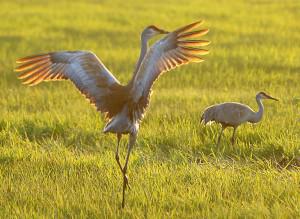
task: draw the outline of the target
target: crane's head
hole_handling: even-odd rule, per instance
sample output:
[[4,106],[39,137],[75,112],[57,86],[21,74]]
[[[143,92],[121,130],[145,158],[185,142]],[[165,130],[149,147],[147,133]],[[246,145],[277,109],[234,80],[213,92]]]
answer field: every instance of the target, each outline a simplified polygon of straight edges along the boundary
[[142,35],[142,37],[146,37],[148,39],[152,38],[154,36],[161,34],[168,34],[169,32],[159,28],[153,25],[151,25],[147,27],[143,30]]
[[269,99],[277,101],[279,101],[279,100],[273,97],[272,97],[264,92],[259,92],[256,96],[257,98],[262,99]]

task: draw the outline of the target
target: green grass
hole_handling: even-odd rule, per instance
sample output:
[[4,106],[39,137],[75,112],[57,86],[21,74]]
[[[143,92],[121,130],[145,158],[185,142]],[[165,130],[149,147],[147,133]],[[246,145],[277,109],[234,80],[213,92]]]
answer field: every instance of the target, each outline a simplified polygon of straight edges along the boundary
[[[0,217],[36,218],[40,217],[129,218],[300,218],[300,158],[299,99],[300,95],[299,84],[300,79],[299,54],[300,27],[299,20],[300,3],[296,0],[280,1],[271,0],[257,1],[225,1],[219,0],[205,1],[191,0],[185,3],[179,0],[169,1],[146,1],[142,2],[117,0],[111,1],[27,1],[16,0],[0,2]],[[104,120],[69,82],[44,83],[32,88],[21,85],[13,71],[15,58],[48,51],[81,49],[94,51],[123,84],[129,80],[139,52],[139,35],[145,26],[152,24],[170,30],[199,19],[206,19],[205,26],[211,30],[206,38],[212,41],[206,62],[182,67],[166,74],[155,84],[150,107],[141,127],[137,144],[130,159],[129,174],[131,189],[127,194],[127,204],[124,210],[120,209],[122,179],[114,158],[116,136],[102,134]],[[203,109],[209,105],[225,101],[241,101],[256,109],[255,94],[259,91],[265,91],[280,99],[280,103],[265,101],[265,114],[262,122],[256,125],[244,125],[238,129],[238,137],[236,146],[231,146],[229,140],[231,133],[228,129],[219,149],[214,144],[220,127],[216,125],[205,127],[200,123],[200,116]],[[122,151],[124,157],[126,150],[124,139]]]

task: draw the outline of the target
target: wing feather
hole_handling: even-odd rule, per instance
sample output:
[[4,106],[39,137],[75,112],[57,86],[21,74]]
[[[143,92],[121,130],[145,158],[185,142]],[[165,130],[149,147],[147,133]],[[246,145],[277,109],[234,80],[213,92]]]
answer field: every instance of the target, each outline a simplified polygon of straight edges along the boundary
[[204,22],[202,21],[198,21],[193,23],[180,28],[178,28],[177,30],[173,31],[178,34],[185,32],[186,32],[195,28],[199,26]]
[[200,37],[208,33],[209,30],[208,29],[204,29],[202,30],[196,31],[184,33],[179,35],[178,37],[179,39],[188,38]]
[[187,47],[179,47],[178,49],[180,53],[184,54],[193,55],[205,55],[209,53],[209,51],[204,49],[193,48]]
[[180,40],[176,43],[180,46],[206,46],[210,44],[210,41],[204,40],[188,40],[180,41]]
[[[118,112],[125,94],[120,95],[124,90],[124,88],[112,74],[93,53],[86,51],[63,51],[61,52],[55,52],[26,57],[17,60],[18,66],[14,71],[21,72],[18,77],[18,78],[22,80],[24,84],[31,86],[37,85],[43,81],[50,81],[66,79],[71,80],[84,96],[90,100],[91,104],[95,105],[99,111],[107,113],[108,117],[111,117]],[[116,93],[122,97],[117,100],[111,96]]]
[[16,72],[20,72],[26,70],[31,69],[37,66],[45,66],[45,63],[46,65],[49,61],[49,59],[42,59],[40,60],[34,61],[27,63],[21,65],[15,69]]
[[205,60],[199,56],[208,54],[208,50],[198,48],[196,47],[207,46],[210,42],[206,40],[193,39],[202,36],[208,33],[208,29],[192,31],[202,23],[202,21],[187,25],[172,32],[162,39],[158,41],[149,49],[134,79],[134,81],[131,94],[133,103],[144,109],[147,107],[149,100],[149,96],[151,92],[151,88],[156,79],[164,72],[168,71],[184,64],[187,64],[193,62],[201,62]]
[[22,58],[16,60],[17,63],[23,63],[35,61],[39,60],[46,59],[50,58],[50,55],[48,54],[41,54],[39,55],[29,56]]

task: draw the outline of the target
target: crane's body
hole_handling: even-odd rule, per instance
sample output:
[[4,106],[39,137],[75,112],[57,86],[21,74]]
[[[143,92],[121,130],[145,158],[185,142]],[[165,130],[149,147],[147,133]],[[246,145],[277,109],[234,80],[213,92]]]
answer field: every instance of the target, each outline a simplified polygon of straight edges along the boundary
[[278,100],[270,96],[263,92],[259,92],[256,96],[256,100],[259,108],[257,112],[253,110],[247,105],[235,102],[227,102],[211,106],[205,109],[202,115],[201,120],[206,124],[213,122],[219,123],[222,125],[222,129],[218,139],[217,145],[219,145],[222,134],[224,130],[228,127],[233,127],[234,131],[231,140],[233,145],[234,144],[236,129],[242,124],[247,122],[252,123],[258,123],[262,119],[264,111],[264,107],[262,103],[262,99],[267,99]]
[[[203,22],[196,22],[169,33],[152,25],[145,28],[141,35],[141,51],[132,77],[127,85],[122,85],[104,65],[101,61],[94,53],[87,51],[68,51],[54,52],[22,58],[17,60],[21,65],[15,70],[22,73],[17,77],[23,80],[23,84],[27,84],[30,86],[36,85],[43,81],[48,81],[70,79],[80,91],[100,112],[104,113],[108,122],[104,128],[104,133],[114,133],[117,137],[117,144],[115,157],[118,165],[123,175],[123,192],[122,207],[124,207],[125,201],[125,191],[128,185],[127,170],[128,162],[132,147],[135,143],[139,129],[140,123],[149,104],[152,85],[162,73],[169,71],[179,66],[193,62],[201,62],[204,60],[198,55],[206,55],[208,50],[198,48],[196,47],[207,46],[210,42],[206,40],[193,39],[205,35],[209,29],[191,31],[200,25]],[[121,138],[123,134],[129,134],[129,140],[127,153],[124,166],[121,165],[119,157],[119,146]],[[166,34],[166,36],[158,41],[148,49],[148,40],[159,34]]]
[[254,121],[252,117],[255,115],[255,111],[253,110],[248,106],[247,105],[236,102],[227,102],[219,104],[218,104],[208,107],[204,112],[204,116],[205,120],[212,122],[214,121],[230,127],[234,127],[249,121],[249,122]]

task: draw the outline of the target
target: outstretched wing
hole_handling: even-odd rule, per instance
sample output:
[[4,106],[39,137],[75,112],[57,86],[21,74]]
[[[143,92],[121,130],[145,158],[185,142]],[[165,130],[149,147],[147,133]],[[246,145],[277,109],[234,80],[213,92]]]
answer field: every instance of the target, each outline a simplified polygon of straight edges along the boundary
[[203,22],[199,21],[188,25],[178,29],[170,33],[165,37],[154,44],[150,49],[146,55],[143,61],[135,78],[131,93],[133,102],[139,105],[139,107],[145,108],[149,102],[149,95],[151,91],[151,88],[155,80],[164,72],[169,71],[179,66],[193,62],[200,62],[205,61],[198,55],[204,55],[208,54],[208,50],[197,48],[199,47],[208,45],[210,42],[206,40],[193,39],[205,35],[208,31],[208,29],[197,30],[195,31],[190,31],[199,26]]
[[30,86],[36,85],[43,81],[49,81],[66,79],[70,79],[85,97],[89,99],[91,103],[95,105],[98,111],[104,112],[110,114],[114,114],[116,104],[112,104],[110,100],[111,94],[119,90],[123,87],[107,68],[103,64],[97,57],[96,55],[91,52],[85,51],[64,51],[60,52],[55,52],[22,58],[17,60],[21,65],[16,68],[16,71],[22,73],[17,77],[23,80],[23,84],[26,84]]

